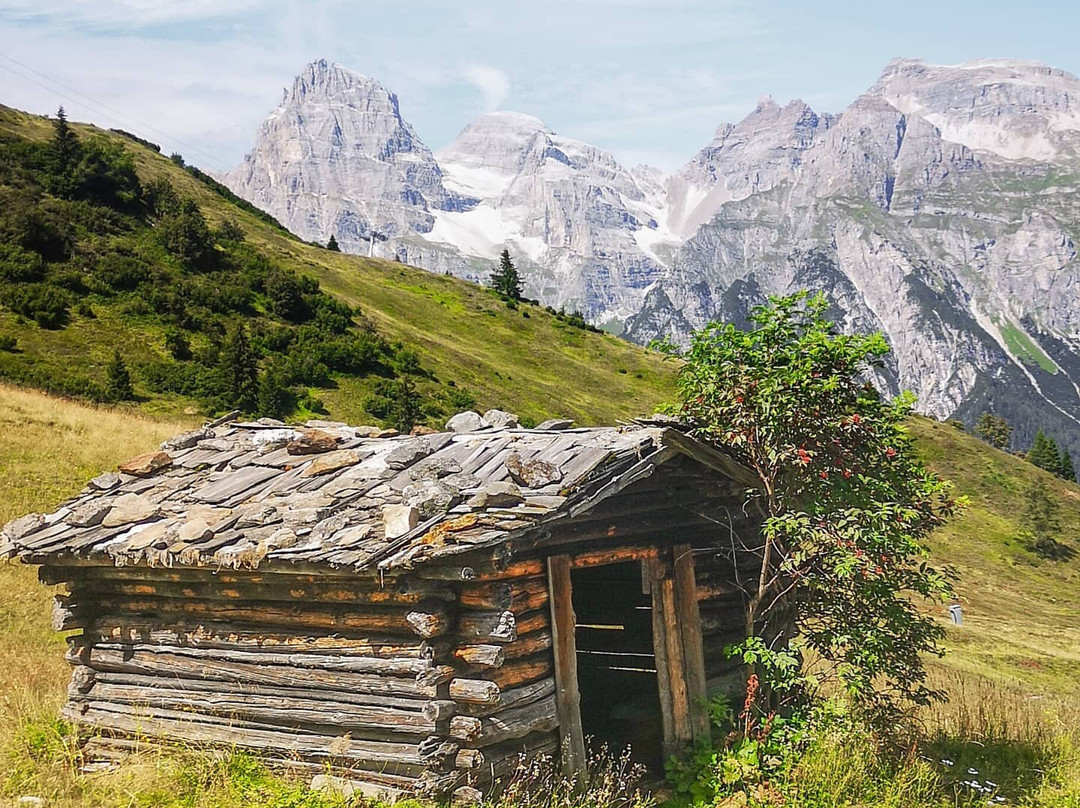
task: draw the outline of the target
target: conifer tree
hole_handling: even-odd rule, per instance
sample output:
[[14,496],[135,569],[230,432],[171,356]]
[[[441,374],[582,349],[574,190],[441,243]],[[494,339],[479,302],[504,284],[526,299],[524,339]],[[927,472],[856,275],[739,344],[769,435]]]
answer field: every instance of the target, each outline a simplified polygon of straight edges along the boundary
[[1062,478],[1070,482],[1077,482],[1076,471],[1070,453],[1067,449],[1063,449],[1061,453],[1059,465],[1059,473]]
[[1060,456],[1055,442],[1045,434],[1043,430],[1039,429],[1036,434],[1032,447],[1027,454],[1027,460],[1036,466],[1057,475],[1060,470]]
[[975,434],[983,440],[998,449],[1007,450],[1011,439],[1013,428],[1004,417],[988,412],[983,412],[976,423]]
[[79,144],[74,132],[69,126],[64,108],[61,105],[58,109],[54,123],[54,135],[51,147],[54,158],[57,162],[56,168],[62,172],[68,172],[73,168],[78,154]]
[[338,243],[334,234],[331,234],[328,243],[327,241],[326,249],[333,251],[339,252],[341,251]]
[[1030,548],[1040,556],[1051,559],[1059,559],[1068,557],[1069,549],[1057,540],[1062,528],[1060,518],[1060,506],[1052,496],[1044,481],[1039,479],[1033,482],[1025,494],[1025,509],[1023,515],[1023,522]]
[[129,372],[119,352],[114,350],[113,355],[106,368],[106,397],[112,401],[124,401],[133,399],[134,395]]
[[256,411],[259,416],[279,419],[285,416],[292,408],[292,392],[288,387],[285,373],[280,363],[274,361],[259,377],[256,406]]
[[256,406],[258,393],[258,366],[257,357],[248,339],[247,333],[242,325],[238,324],[228,332],[221,350],[218,369],[221,395],[225,406],[249,412]]
[[501,294],[516,300],[521,299],[523,288],[522,280],[512,260],[508,249],[504,249],[500,256],[500,264],[490,277],[490,282],[493,288]]
[[388,418],[396,429],[403,433],[410,431],[422,418],[421,397],[409,375],[404,375],[393,383],[390,393],[390,404]]

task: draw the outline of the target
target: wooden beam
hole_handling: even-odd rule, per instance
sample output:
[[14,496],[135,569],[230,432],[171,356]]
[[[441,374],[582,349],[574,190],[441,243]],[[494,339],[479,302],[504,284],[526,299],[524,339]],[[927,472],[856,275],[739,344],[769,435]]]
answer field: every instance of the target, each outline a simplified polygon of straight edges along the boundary
[[577,661],[575,632],[576,622],[572,601],[571,569],[570,558],[565,555],[549,557],[547,562],[548,572],[553,644],[555,661],[556,707],[564,772],[569,776],[586,773],[586,757],[580,710],[580,696],[577,673]]
[[690,545],[682,544],[673,546],[674,601],[677,621],[681,632],[692,735],[695,741],[709,737],[710,727],[708,714],[703,640],[700,613],[697,599],[693,553]]
[[668,649],[665,639],[665,629],[663,621],[662,593],[660,583],[663,577],[663,567],[658,558],[653,557],[643,560],[650,583],[650,591],[652,598],[652,630],[659,699],[660,703],[663,746],[665,760],[674,749],[675,728],[670,677],[670,668],[667,657]]

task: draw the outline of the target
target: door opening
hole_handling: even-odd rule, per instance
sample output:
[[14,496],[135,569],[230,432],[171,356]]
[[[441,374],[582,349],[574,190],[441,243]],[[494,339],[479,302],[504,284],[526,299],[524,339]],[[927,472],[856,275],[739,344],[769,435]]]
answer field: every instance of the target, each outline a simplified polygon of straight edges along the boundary
[[663,726],[653,641],[651,596],[643,593],[641,562],[626,562],[589,568],[572,570],[572,598],[576,622],[575,630],[577,670],[582,728],[595,753],[603,744],[616,756],[630,745],[634,761],[646,766],[654,775],[663,773]]

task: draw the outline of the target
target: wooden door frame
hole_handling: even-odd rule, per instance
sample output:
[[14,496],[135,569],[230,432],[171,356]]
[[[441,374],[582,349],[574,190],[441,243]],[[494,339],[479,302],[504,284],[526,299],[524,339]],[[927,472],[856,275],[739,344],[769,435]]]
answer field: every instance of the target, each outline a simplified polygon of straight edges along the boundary
[[663,728],[663,749],[665,757],[708,735],[703,641],[696,591],[692,550],[688,544],[664,548],[636,548],[626,551],[583,555],[576,558],[568,554],[549,556],[547,562],[556,688],[556,702],[563,770],[569,775],[585,772],[586,756],[581,715],[571,569],[637,560],[641,562],[643,586],[652,597],[653,641]]

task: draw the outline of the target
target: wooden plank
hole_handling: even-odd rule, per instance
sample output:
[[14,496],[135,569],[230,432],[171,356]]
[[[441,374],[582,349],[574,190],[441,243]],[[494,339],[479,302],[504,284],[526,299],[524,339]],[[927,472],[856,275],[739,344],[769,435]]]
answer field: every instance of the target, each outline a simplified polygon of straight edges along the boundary
[[707,697],[703,640],[700,615],[696,591],[693,553],[690,545],[680,544],[673,547],[674,604],[678,626],[681,632],[692,738],[696,741],[709,737],[710,727],[706,701]]
[[[682,635],[678,622],[675,604],[674,581],[670,575],[666,575],[658,584],[662,633],[662,640],[666,645],[666,660],[669,672],[668,676],[671,698],[674,736],[669,742],[672,752],[678,751],[693,739]],[[654,607],[654,616],[658,610]]]
[[576,619],[573,608],[570,558],[564,555],[550,557],[547,562],[549,582],[552,632],[555,661],[556,696],[556,709],[560,734],[563,770],[569,776],[586,773],[586,758],[580,710],[580,696],[578,684],[575,633]]
[[652,558],[644,561],[649,570],[650,586],[652,601],[652,635],[656,667],[661,714],[663,746],[665,759],[672,752],[675,735],[674,711],[670,676],[670,667],[667,660],[668,648],[665,638],[665,629],[663,617],[662,591],[661,582],[663,575],[663,569],[658,559]]

